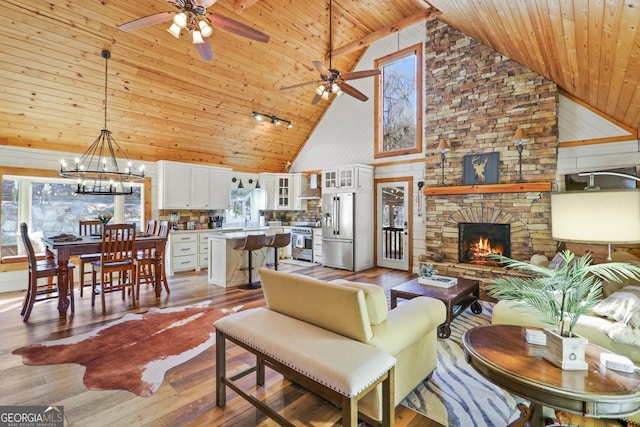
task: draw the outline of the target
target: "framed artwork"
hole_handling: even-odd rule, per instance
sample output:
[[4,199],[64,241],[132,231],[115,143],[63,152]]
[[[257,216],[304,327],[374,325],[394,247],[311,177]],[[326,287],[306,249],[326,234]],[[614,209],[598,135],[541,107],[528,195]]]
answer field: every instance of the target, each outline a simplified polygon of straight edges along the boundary
[[463,161],[463,174],[462,185],[468,185],[497,184],[499,181],[499,152],[493,152],[495,153],[473,154],[464,156]]

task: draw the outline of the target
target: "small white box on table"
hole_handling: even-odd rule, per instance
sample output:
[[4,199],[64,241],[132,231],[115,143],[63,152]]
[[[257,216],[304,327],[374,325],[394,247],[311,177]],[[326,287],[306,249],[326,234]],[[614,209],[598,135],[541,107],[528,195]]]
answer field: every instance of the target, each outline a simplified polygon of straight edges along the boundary
[[437,275],[435,275],[428,277],[418,277],[418,283],[425,285],[446,288],[456,286],[458,282],[457,278]]

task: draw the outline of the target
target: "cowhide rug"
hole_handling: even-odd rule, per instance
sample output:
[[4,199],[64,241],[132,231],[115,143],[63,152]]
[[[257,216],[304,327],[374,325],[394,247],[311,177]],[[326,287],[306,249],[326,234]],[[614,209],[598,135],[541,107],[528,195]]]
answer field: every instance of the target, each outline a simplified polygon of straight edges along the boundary
[[87,333],[58,340],[49,341],[16,349],[13,354],[22,355],[24,365],[44,365],[70,363],[77,363],[86,367],[83,382],[87,388],[97,390],[127,390],[140,396],[150,396],[158,390],[168,370],[193,358],[215,344],[215,330],[213,323],[220,318],[239,309],[223,310],[210,307],[210,300],[196,305],[162,309],[151,308],[148,312],[141,314],[127,314],[121,318]]

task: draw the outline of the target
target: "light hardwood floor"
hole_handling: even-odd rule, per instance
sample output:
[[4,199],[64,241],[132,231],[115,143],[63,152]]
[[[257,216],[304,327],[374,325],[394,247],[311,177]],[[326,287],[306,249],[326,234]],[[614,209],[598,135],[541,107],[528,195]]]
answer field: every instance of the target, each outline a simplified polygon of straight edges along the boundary
[[[119,293],[108,295],[107,314],[102,315],[99,303],[92,309],[89,292],[81,299],[77,287],[75,315],[61,320],[57,318],[56,299],[37,303],[28,324],[23,323],[19,313],[24,297],[24,292],[0,293],[0,405],[64,405],[66,425],[77,426],[121,425],[152,426],[271,426],[276,424],[230,390],[227,391],[228,402],[225,408],[217,408],[215,402],[215,349],[211,348],[190,361],[170,370],[158,392],[150,397],[144,398],[125,391],[89,391],[82,383],[83,367],[75,364],[40,366],[24,366],[20,357],[10,353],[21,346],[83,333],[107,322],[121,317],[127,312],[140,312],[152,307],[182,306],[210,299],[216,307],[229,308],[241,305],[245,308],[265,305],[261,290],[225,289],[207,284],[206,273],[192,273],[168,278],[172,294],[155,298],[150,288],[142,289],[138,307],[131,307],[129,298],[123,303]],[[246,389],[253,389],[256,395],[298,426],[329,426],[340,425],[340,411],[329,403],[285,379],[268,368],[265,388],[255,388],[255,376],[246,376]],[[407,281],[411,276],[405,272],[377,268],[355,273],[318,266],[306,267],[281,264],[280,270],[300,273],[327,280],[342,278],[377,284],[387,289]],[[396,415],[396,426],[437,427],[441,425],[399,405]],[[230,345],[228,367],[252,364],[253,356]]]

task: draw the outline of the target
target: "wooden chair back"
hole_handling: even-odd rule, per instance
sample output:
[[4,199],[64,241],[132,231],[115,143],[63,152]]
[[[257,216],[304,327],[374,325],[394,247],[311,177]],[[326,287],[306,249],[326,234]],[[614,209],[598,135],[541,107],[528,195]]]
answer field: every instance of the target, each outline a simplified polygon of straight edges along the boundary
[[102,225],[103,225],[100,221],[96,220],[80,220],[79,223],[79,235],[83,236],[96,235],[100,235],[102,232]]
[[159,223],[158,230],[156,234],[160,237],[168,238],[168,236],[170,229],[169,221],[165,220],[160,220]]
[[135,246],[136,226],[129,224],[108,224],[103,227],[101,253],[101,264],[104,266],[109,263],[133,262]]
[[145,229],[146,234],[155,235],[158,233],[159,224],[157,220],[150,219],[147,223],[146,231]]
[[28,267],[31,273],[35,269],[37,262],[34,248],[28,234],[28,228],[27,224],[23,222],[20,226],[20,232],[21,236],[26,252],[27,259],[28,263]]

